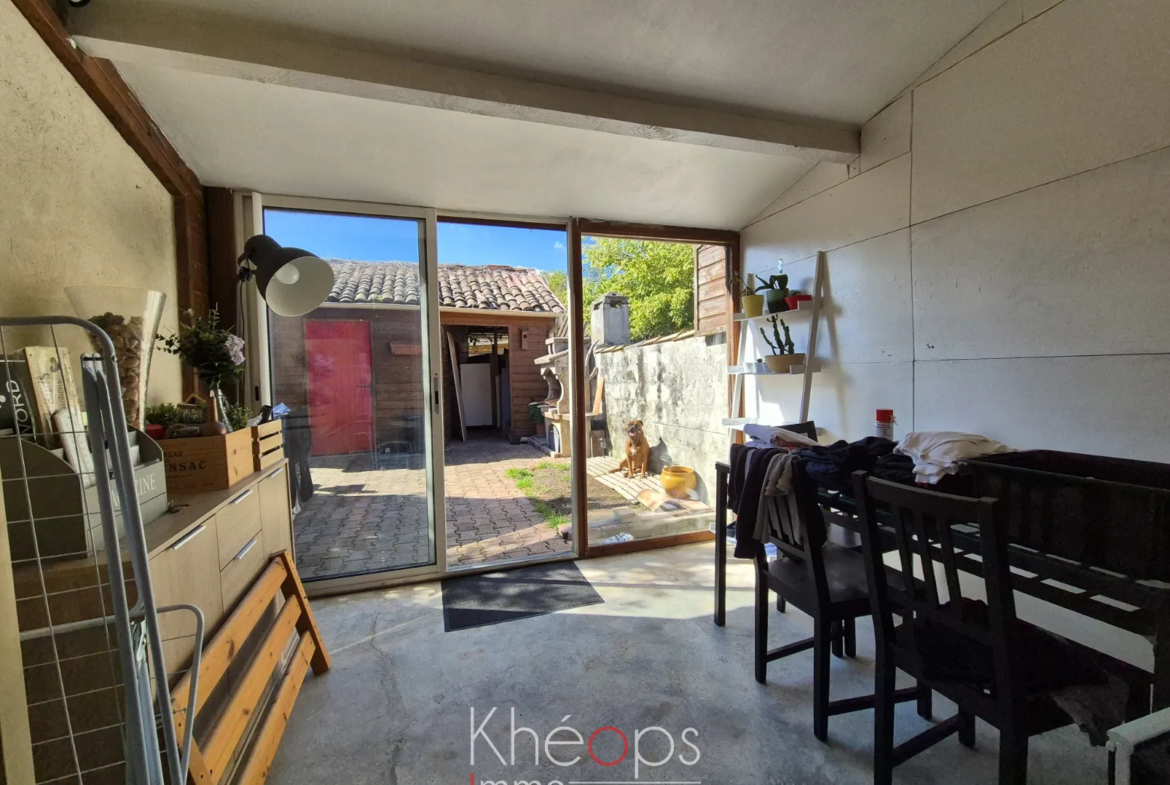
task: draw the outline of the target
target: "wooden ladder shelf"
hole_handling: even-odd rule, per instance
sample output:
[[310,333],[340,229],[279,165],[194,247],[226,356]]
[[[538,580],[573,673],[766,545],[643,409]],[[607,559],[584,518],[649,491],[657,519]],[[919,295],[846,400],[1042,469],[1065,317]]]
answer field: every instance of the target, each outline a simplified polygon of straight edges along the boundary
[[[332,666],[292,559],[287,550],[277,554],[203,652],[200,664],[196,714],[239,657],[245,641],[265,618],[274,598],[281,595],[283,603],[260,644],[246,664],[224,708],[205,737],[202,747],[192,741],[188,781],[194,785],[221,785],[230,766],[239,774],[231,779],[239,785],[260,785],[265,781],[295,701],[309,668],[319,676]],[[190,686],[190,672],[181,677],[171,693],[176,729],[181,738],[187,722],[186,710]],[[295,631],[297,638],[295,651],[266,705],[262,705],[270,681],[282,662],[282,655]],[[263,713],[251,739],[246,738],[252,716]],[[236,767],[231,766],[242,744],[246,748]]]

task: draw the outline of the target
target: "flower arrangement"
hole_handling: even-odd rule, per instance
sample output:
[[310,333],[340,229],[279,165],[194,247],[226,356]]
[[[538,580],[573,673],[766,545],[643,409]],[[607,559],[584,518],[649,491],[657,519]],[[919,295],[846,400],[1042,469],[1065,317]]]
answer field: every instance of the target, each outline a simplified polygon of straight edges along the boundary
[[162,342],[160,349],[168,353],[180,356],[199,376],[209,391],[219,390],[223,384],[237,380],[244,370],[244,341],[226,328],[220,327],[218,311],[214,308],[207,317],[197,316],[192,309],[186,311],[187,322],[180,321],[179,331],[169,336],[157,336]]
[[181,357],[185,363],[197,373],[210,393],[206,422],[203,429],[203,435],[221,435],[229,431],[220,421],[221,415],[219,403],[222,384],[236,381],[243,372],[245,342],[226,328],[220,326],[218,310],[213,308],[207,317],[197,316],[193,310],[188,310],[183,314],[186,318],[185,323],[181,318],[178,332],[169,336],[158,335],[163,351]]

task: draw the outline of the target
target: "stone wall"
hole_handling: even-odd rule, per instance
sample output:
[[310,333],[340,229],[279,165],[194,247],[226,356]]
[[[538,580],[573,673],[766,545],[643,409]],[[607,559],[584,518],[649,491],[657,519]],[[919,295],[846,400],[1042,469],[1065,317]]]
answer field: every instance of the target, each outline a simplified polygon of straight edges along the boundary
[[650,468],[656,474],[665,465],[680,465],[693,468],[699,476],[699,492],[702,499],[710,503],[714,487],[714,462],[727,459],[728,431],[720,425],[727,409],[726,347],[724,334],[697,336],[690,332],[657,341],[597,350],[596,359],[601,378],[605,379],[604,408],[611,454],[620,456],[625,442],[625,426],[630,419],[640,420],[652,449]]

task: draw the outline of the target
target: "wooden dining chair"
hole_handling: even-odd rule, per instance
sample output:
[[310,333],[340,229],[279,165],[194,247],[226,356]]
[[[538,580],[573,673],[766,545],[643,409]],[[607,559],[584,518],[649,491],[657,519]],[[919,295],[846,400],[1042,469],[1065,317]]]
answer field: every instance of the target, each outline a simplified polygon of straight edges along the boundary
[[[778,558],[770,562],[762,546],[756,555],[755,632],[755,680],[766,684],[767,663],[813,648],[814,734],[820,741],[827,741],[828,717],[874,707],[874,695],[830,701],[830,652],[839,657],[856,657],[856,619],[871,615],[863,556],[856,550],[828,541],[821,510],[817,504],[816,487],[799,462],[793,468],[793,486],[789,495],[766,498],[767,541],[777,548]],[[771,651],[767,649],[769,604],[770,590],[814,619],[814,637],[786,645]],[[897,692],[896,701],[919,700],[919,714],[930,717],[930,690],[914,688]]]
[[[974,748],[976,716],[1000,730],[999,785],[1022,785],[1026,782],[1028,738],[1073,723],[1049,697],[1053,691],[1078,684],[1104,684],[1103,675],[1071,644],[1017,619],[1013,597],[1005,520],[995,499],[953,496],[874,478],[859,470],[853,476],[876,637],[876,680],[874,785],[891,785],[893,768],[956,732],[962,745]],[[957,715],[894,747],[894,682],[899,668],[958,705]],[[882,557],[883,529],[892,530],[902,575],[912,575],[918,562],[922,581],[891,581]],[[980,551],[975,558],[955,548],[953,526],[977,529]],[[977,574],[966,595],[959,578],[958,559]],[[946,598],[940,589],[937,569],[942,573]],[[987,602],[970,597],[982,593]]]

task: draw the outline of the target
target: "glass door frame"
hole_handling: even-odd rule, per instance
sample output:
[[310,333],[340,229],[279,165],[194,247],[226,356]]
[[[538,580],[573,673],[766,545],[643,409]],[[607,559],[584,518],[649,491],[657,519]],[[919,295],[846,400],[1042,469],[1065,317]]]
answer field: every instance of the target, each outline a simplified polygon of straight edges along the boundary
[[[433,564],[332,578],[322,578],[306,582],[306,591],[311,596],[345,593],[441,577],[448,574],[446,559],[447,540],[443,449],[445,428],[442,409],[441,356],[438,285],[431,285],[438,280],[437,215],[436,209],[329,199],[251,193],[238,193],[237,236],[241,253],[244,239],[263,231],[263,210],[267,208],[402,219],[417,221],[422,229],[420,236],[420,318],[423,347],[423,399],[427,402],[424,429],[428,524],[433,527],[431,541],[434,545]],[[247,346],[256,348],[249,352],[249,403],[257,406],[272,403],[271,346],[268,334],[268,310],[253,284],[245,287],[243,308],[249,313]]]
[[[542,218],[322,198],[264,194],[242,190],[234,192],[236,251],[242,253],[245,239],[263,231],[263,212],[266,207],[282,209],[420,220],[425,228],[422,240],[420,272],[423,339],[425,344],[423,391],[429,406],[423,435],[427,442],[426,461],[429,521],[434,525],[435,564],[350,576],[312,580],[305,584],[308,596],[326,596],[505,569],[580,558],[586,549],[587,519],[575,501],[572,516],[573,539],[570,553],[449,570],[447,562],[447,541],[444,444],[445,430],[442,375],[442,337],[438,287],[429,284],[438,281],[438,219],[488,224],[548,228],[564,226],[566,234],[566,258],[570,292],[570,324],[582,325],[580,258],[572,253],[573,224],[570,219]],[[248,382],[245,399],[253,408],[272,403],[271,348],[268,333],[268,310],[253,284],[243,288],[241,310],[248,314],[245,337],[248,357]],[[576,363],[573,358],[581,352],[570,343],[570,389],[575,391]],[[579,486],[575,467],[572,473],[572,496],[584,498],[584,480]],[[570,408],[580,412],[574,393],[570,393]]]

